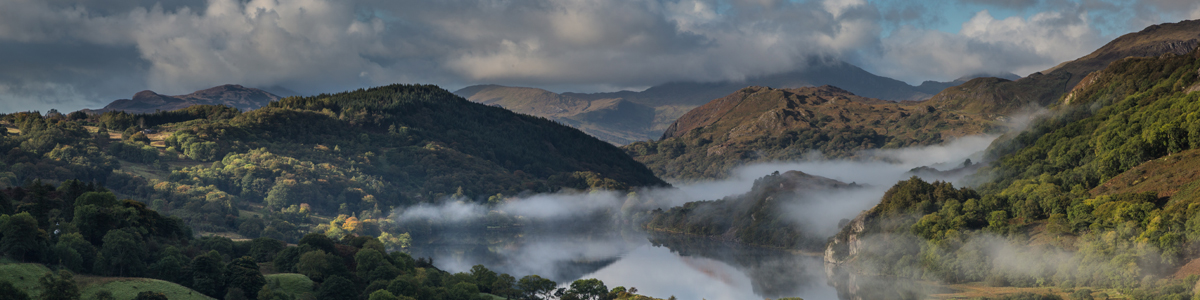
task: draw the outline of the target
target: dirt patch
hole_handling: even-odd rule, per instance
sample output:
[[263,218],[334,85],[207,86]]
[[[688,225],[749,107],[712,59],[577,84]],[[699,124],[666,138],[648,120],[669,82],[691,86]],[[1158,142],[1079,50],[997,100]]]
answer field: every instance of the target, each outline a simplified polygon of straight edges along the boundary
[[1200,149],[1193,149],[1143,163],[1107,181],[1090,191],[1092,195],[1109,195],[1123,193],[1157,192],[1159,197],[1169,197],[1181,192],[1191,192],[1188,184],[1200,180]]
[[1170,278],[1178,279],[1185,278],[1190,275],[1196,274],[1200,276],[1200,259],[1193,259],[1183,266],[1173,274]]

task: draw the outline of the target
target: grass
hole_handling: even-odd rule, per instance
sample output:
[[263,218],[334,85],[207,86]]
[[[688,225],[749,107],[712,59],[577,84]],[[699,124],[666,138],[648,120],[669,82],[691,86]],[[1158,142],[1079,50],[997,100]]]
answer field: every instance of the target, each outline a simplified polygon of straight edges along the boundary
[[[177,284],[161,280],[142,278],[131,278],[105,277],[75,274],[74,278],[81,291],[82,299],[92,299],[96,293],[102,290],[108,290],[118,299],[133,299],[140,291],[154,291],[166,294],[169,299],[195,299],[199,300],[214,299]],[[37,298],[43,293],[37,279],[52,271],[42,264],[30,263],[16,263],[4,258],[0,263],[0,281],[9,281],[17,288],[24,291],[32,298]]]
[[291,273],[282,273],[280,274],[276,274],[266,275],[265,278],[268,286],[273,286],[276,290],[293,297],[297,297],[303,294],[313,292],[313,281],[306,276],[301,274]]
[[0,266],[0,281],[8,281],[13,284],[16,288],[27,292],[31,298],[37,298],[41,293],[41,288],[38,282],[39,278],[51,271],[42,264],[26,263],[6,263]]
[[507,298],[502,297],[495,295],[487,293],[479,293],[479,295],[488,299],[495,300],[506,300]]
[[82,299],[92,299],[96,293],[106,290],[112,293],[116,299],[131,299],[136,297],[139,292],[150,291],[162,293],[166,295],[168,299],[199,300],[203,300],[214,299],[183,286],[170,282],[155,279],[141,278],[92,277],[86,279],[92,283],[81,289]]

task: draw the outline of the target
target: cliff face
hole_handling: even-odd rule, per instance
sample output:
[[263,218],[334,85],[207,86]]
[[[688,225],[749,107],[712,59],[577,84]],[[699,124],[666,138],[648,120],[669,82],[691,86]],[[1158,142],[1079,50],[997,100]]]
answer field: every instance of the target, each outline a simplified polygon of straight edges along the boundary
[[[864,232],[867,213],[865,211],[848,223],[829,241],[824,252],[825,272],[831,286],[838,290],[839,295],[861,295],[857,275],[847,269],[846,263],[858,253],[861,246],[859,236]],[[864,299],[860,296],[855,296],[848,299],[857,300]]]

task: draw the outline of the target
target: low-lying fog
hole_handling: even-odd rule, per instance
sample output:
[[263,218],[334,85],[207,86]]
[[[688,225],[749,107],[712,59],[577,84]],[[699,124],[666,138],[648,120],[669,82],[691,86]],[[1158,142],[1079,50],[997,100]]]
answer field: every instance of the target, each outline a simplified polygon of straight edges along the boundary
[[[814,190],[803,193],[807,201],[788,207],[789,215],[813,234],[829,236],[835,233],[840,220],[852,218],[877,203],[885,191],[897,182],[913,176],[911,169],[926,166],[945,171],[961,167],[966,159],[980,163],[982,152],[997,136],[968,136],[937,146],[868,151],[860,154],[861,160],[826,159],[816,152],[796,161],[753,164],[736,169],[724,180],[677,183],[674,188],[638,190],[635,195],[611,191],[569,192],[536,195],[509,200],[493,207],[460,199],[446,199],[437,204],[424,204],[395,210],[392,216],[402,223],[417,220],[438,223],[455,223],[480,220],[487,217],[490,211],[501,211],[511,216],[520,216],[528,222],[569,223],[582,217],[600,214],[621,214],[622,207],[642,209],[667,208],[698,200],[713,200],[748,192],[756,179],[775,172],[797,171],[866,186],[860,189]],[[800,290],[767,293],[770,288],[754,285],[756,277],[747,264],[690,255],[675,248],[693,246],[690,242],[653,246],[643,233],[613,230],[607,234],[548,231],[522,234],[519,242],[454,245],[416,246],[409,250],[417,257],[432,257],[437,267],[453,272],[468,271],[472,265],[482,263],[499,272],[511,273],[516,278],[533,273],[563,283],[582,278],[600,278],[611,288],[616,286],[637,287],[642,294],[664,298],[673,295],[686,299],[742,299],[809,295],[816,299],[834,299],[823,276],[792,274],[799,282],[787,282],[782,285],[807,287]],[[810,263],[819,266],[802,269],[820,274],[820,258],[791,255],[782,257],[802,265]],[[918,175],[930,180],[958,181],[966,173],[951,176],[923,173]],[[740,246],[729,245],[727,251],[741,251]]]

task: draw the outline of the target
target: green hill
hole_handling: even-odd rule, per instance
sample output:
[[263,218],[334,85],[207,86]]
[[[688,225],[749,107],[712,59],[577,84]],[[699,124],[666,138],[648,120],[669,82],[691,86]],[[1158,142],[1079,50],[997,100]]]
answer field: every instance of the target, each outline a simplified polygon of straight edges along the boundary
[[952,138],[992,131],[994,121],[937,109],[920,102],[893,102],[861,97],[836,87],[824,86],[814,88],[778,89],[763,87],[749,87],[694,109],[675,121],[659,141],[633,143],[622,148],[662,177],[677,179],[722,178],[733,168],[747,163],[797,159],[813,151],[819,151],[829,157],[852,157],[861,150],[938,144]]
[[175,283],[155,279],[141,278],[97,278],[95,282],[87,285],[81,289],[82,299],[94,299],[97,293],[104,291],[108,291],[117,299],[132,299],[142,292],[155,292],[164,294],[170,299],[193,300],[204,300],[215,299]]
[[862,187],[855,184],[848,184],[831,179],[807,174],[797,171],[790,171],[783,173],[775,173],[756,180],[751,190],[745,194],[727,197],[718,200],[689,202],[681,206],[667,210],[657,209],[642,217],[642,226],[649,230],[702,236],[754,245],[819,252],[827,238],[812,234],[813,230],[808,230],[796,220],[788,216],[791,207],[811,202],[810,197],[802,194],[806,192],[855,189]]
[[665,186],[664,182],[617,147],[594,138],[578,130],[547,119],[514,113],[500,108],[473,103],[434,86],[394,85],[334,94],[286,98],[247,113],[221,106],[195,106],[183,110],[138,115],[123,113],[48,115],[17,113],[0,117],[4,124],[19,133],[0,136],[0,183],[11,187],[35,178],[52,182],[74,179],[103,184],[122,196],[140,200],[152,208],[177,216],[201,232],[236,232],[247,238],[267,236],[294,241],[309,230],[328,230],[330,221],[341,222],[353,215],[365,225],[347,233],[382,234],[380,225],[393,208],[457,196],[480,202],[498,196],[598,188],[621,190],[644,186]]
[[1151,57],[1166,54],[1185,54],[1200,46],[1200,20],[1191,20],[1150,26],[1139,32],[1126,34],[1110,42],[1086,56],[1072,61],[1064,62],[1057,66],[1013,81],[995,78],[978,78],[955,87],[948,88],[929,99],[927,104],[942,109],[959,111],[970,114],[979,114],[990,117],[1007,115],[1032,106],[1048,106],[1053,104],[1064,94],[1072,90],[1091,73],[1106,68],[1109,64],[1127,57]]
[[974,187],[957,189],[945,183],[927,183],[915,178],[898,184],[885,194],[879,205],[850,222],[831,242],[826,251],[826,261],[849,272],[940,280],[951,283],[981,281],[993,286],[1086,286],[1127,289],[1139,298],[1158,299],[1190,295],[1195,280],[1172,275],[1185,263],[1200,256],[1193,248],[1200,240],[1200,198],[1196,197],[1194,166],[1200,143],[1200,92],[1200,72],[1200,51],[1185,54],[1121,59],[1087,77],[1069,93],[1058,100],[1049,115],[1034,122],[1028,130],[1002,138],[987,151],[990,163],[974,176]]

